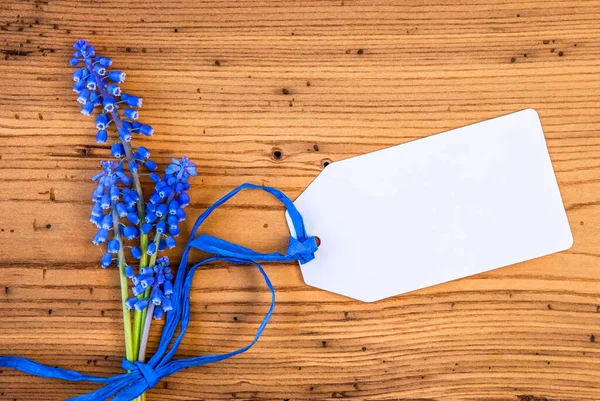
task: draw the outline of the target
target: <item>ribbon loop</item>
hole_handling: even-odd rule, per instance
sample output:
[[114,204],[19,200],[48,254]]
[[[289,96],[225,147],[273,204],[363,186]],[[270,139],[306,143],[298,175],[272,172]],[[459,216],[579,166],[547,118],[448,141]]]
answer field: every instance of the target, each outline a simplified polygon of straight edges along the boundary
[[134,362],[134,364],[138,369],[144,378],[147,384],[148,384],[148,388],[152,388],[159,382],[160,378],[157,374],[155,370],[147,364],[139,361]]

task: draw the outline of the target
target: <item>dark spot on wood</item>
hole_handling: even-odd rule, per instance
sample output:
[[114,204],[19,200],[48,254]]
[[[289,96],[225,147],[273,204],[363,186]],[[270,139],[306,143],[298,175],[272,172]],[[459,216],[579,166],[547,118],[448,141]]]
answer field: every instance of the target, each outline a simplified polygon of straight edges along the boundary
[[163,381],[163,387],[164,389],[168,389],[169,385],[167,381]]
[[234,316],[233,319],[234,321],[238,321],[238,317],[236,316]]
[[547,361],[547,365],[550,365],[552,363],[549,361]]
[[13,229],[11,229],[10,232],[13,233],[16,231]]
[[272,150],[272,156],[274,160],[281,160],[283,156],[283,154],[281,150],[276,148]]
[[90,287],[89,290],[90,295],[93,294],[93,287]]
[[146,51],[146,48],[142,48],[141,51],[142,53],[146,53],[147,49]]
[[268,224],[266,223],[264,223],[263,227],[266,228],[268,228]]
[[292,31],[291,36],[294,36],[294,32],[293,33]]
[[551,53],[554,53],[555,51],[554,47],[553,49],[552,47],[550,50]]
[[591,343],[594,343],[595,341],[595,336],[593,333],[591,336],[590,334],[590,339],[589,339]]
[[31,44],[31,40],[29,39],[27,39],[26,42],[27,44]]
[[326,347],[327,345],[327,341],[322,340],[324,341],[321,342],[322,346],[322,347]]
[[56,200],[54,188],[52,187],[51,186],[49,193],[49,197],[50,201],[54,201]]
[[355,390],[360,391],[360,390],[359,386],[357,382],[356,382],[354,383],[353,384],[353,388],[354,386]]
[[14,117],[14,118],[18,120],[19,118],[20,120],[20,118],[19,114],[15,114]]
[[41,120],[45,119],[44,118],[42,114],[40,113],[38,113],[38,118]]
[[550,43],[550,40],[543,40],[543,44],[547,45],[548,44]]
[[90,148],[86,147],[82,148],[81,147],[80,151],[83,157],[88,157],[90,154]]
[[5,295],[8,295],[9,293],[9,287],[7,286],[6,285],[4,289]]
[[552,310],[552,308],[551,304],[547,304],[547,308],[548,310]]
[[21,32],[24,31],[24,27],[22,26],[17,29],[20,33]]
[[133,50],[129,47],[126,47],[125,50],[125,51],[129,53]]
[[351,53],[351,49],[347,49],[345,52],[345,54],[350,54]]
[[599,313],[600,313],[600,305],[596,306],[596,312]]
[[529,56],[527,55],[529,54],[525,53],[522,55],[526,58]]
[[544,397],[535,396],[531,395],[517,395],[517,397],[518,401],[550,401],[548,398]]
[[325,159],[321,160],[321,167],[324,168],[328,166],[331,162],[331,160],[329,159]]
[[311,86],[311,84],[308,80],[306,83],[307,88],[309,86]]
[[520,17],[520,14],[516,14],[517,17]]
[[560,57],[564,56],[564,52],[563,51],[559,51],[558,56]]
[[576,42],[573,46],[576,47],[577,47],[577,46]]
[[39,25],[40,23],[40,22],[39,18],[36,18],[35,20],[35,24]]
[[69,30],[68,28],[66,31],[67,34],[70,34],[71,32],[70,28]]
[[53,24],[53,29],[58,30],[56,29],[60,29],[59,28],[58,24]]
[[142,18],[140,18],[140,22],[144,22],[146,21]]
[[177,33],[179,32],[178,28],[174,28],[174,32]]
[[367,347],[363,346],[362,349],[362,351],[366,351],[367,349]]
[[104,356],[104,359],[105,361],[108,360],[109,356]]
[[314,389],[314,386],[310,386],[309,389],[311,391],[315,390]]
[[316,143],[314,146],[313,144],[313,150],[317,152],[319,151],[319,147]]
[[512,62],[510,63],[512,63],[516,62],[516,58],[514,57],[512,57],[510,61]]
[[358,49],[357,52],[357,54],[362,55],[364,52],[364,50],[362,49]]
[[298,366],[298,369],[299,371],[303,369],[302,368],[301,366]]
[[287,95],[291,94],[290,93],[290,91],[288,89],[284,88],[282,90],[282,94]]
[[43,280],[45,280],[47,271],[48,270],[44,269],[43,268],[42,275]]
[[293,102],[291,100],[289,103],[289,107],[292,107],[293,106]]
[[87,363],[88,365],[92,364],[92,360],[87,360]]
[[552,43],[555,43],[555,40],[552,40]]
[[221,66],[221,62],[218,60],[216,60],[214,64],[216,65],[214,66]]
[[48,311],[48,315],[51,315],[52,313],[52,309],[49,309]]
[[52,225],[50,224],[46,224],[45,228],[46,226],[46,229],[51,229],[52,227]]

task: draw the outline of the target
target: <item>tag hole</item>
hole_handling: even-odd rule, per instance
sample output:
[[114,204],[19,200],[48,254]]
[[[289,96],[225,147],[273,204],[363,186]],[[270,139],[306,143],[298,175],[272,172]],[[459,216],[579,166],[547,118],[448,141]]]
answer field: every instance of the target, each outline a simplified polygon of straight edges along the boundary
[[315,236],[315,240],[318,247],[319,246],[321,245],[321,241],[319,237],[317,236]]
[[329,159],[324,159],[322,160],[321,161],[321,167],[324,168],[328,166],[332,161]]

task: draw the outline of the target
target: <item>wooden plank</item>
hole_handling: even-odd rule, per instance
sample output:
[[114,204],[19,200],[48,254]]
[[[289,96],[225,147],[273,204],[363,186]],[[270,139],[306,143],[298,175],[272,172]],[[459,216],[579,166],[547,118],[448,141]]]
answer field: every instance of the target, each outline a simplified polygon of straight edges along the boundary
[[[110,375],[119,372],[123,352],[117,272],[98,268],[98,250],[89,242],[94,230],[88,222],[91,179],[109,148],[94,143],[93,121],[80,115],[71,89],[69,59],[72,41],[85,37],[128,74],[123,90],[143,96],[142,120],[155,126],[156,136],[143,140],[163,167],[171,157],[186,154],[197,163],[200,175],[192,184],[192,204],[183,232],[189,232],[194,217],[227,191],[245,181],[277,186],[295,198],[325,164],[528,107],[539,111],[575,240],[574,248],[566,252],[367,305],[305,286],[297,266],[277,264],[266,267],[277,289],[279,304],[262,340],[250,351],[231,360],[175,374],[150,393],[150,399],[190,401],[205,399],[354,399],[588,400],[600,398],[599,308],[600,168],[600,1],[421,1],[392,2],[352,0],[135,1],[9,0],[0,3],[0,290],[0,353],[30,357],[57,366]],[[269,303],[259,275],[248,267],[214,264],[199,271],[192,295],[193,321],[179,352],[181,357],[231,350],[249,341]],[[264,251],[285,249],[287,233],[281,208],[264,194],[248,193],[216,212],[207,223],[205,231]],[[34,378],[8,370],[0,370],[0,400],[62,400],[96,387]],[[155,326],[150,347],[156,346],[158,332]],[[280,161],[273,157],[274,150],[283,152]]]

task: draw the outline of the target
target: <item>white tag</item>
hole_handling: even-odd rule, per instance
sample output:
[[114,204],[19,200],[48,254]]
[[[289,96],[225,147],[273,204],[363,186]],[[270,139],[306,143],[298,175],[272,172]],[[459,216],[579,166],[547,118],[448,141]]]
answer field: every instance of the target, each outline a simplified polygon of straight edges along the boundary
[[308,234],[320,237],[321,243],[315,259],[301,266],[304,281],[309,285],[363,301],[370,302],[568,249],[574,243],[546,145],[539,117],[533,109],[522,111],[368,154],[333,163],[326,167],[294,202],[304,219]]

